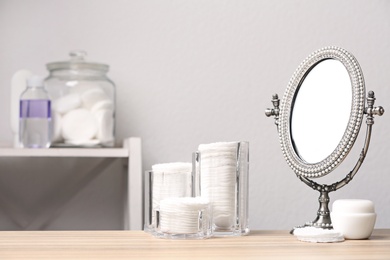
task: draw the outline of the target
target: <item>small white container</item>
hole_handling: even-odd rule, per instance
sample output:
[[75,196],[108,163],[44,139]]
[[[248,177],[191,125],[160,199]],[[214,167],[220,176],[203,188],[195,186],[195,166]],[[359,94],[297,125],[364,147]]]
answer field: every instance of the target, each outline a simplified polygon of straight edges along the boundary
[[337,200],[333,203],[331,215],[331,218],[334,230],[336,230],[340,232],[344,235],[345,239],[366,239],[370,237],[374,228],[376,219],[376,215],[374,206],[373,202],[369,200],[351,199],[343,199],[341,200]]

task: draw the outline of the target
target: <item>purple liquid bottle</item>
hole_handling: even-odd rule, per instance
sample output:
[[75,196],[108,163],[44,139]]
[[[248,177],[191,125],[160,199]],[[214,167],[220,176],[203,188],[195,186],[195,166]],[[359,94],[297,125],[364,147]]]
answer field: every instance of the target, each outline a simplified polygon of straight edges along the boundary
[[52,131],[51,120],[51,103],[47,93],[43,86],[43,78],[36,76],[32,76],[27,82],[27,89],[22,94],[20,98],[20,116],[19,139],[21,147],[28,148],[50,148]]

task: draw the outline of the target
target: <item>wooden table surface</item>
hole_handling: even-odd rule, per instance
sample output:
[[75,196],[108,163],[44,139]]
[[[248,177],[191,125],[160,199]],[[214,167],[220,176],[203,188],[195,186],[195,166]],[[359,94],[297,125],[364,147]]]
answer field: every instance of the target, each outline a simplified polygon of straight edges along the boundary
[[286,231],[252,231],[249,236],[228,238],[213,238],[205,240],[173,240],[157,239],[141,231],[0,231],[0,259],[130,259],[257,259],[332,259],[366,259],[390,259],[390,229],[375,231],[369,240],[349,240],[339,243],[324,243],[318,244],[314,243],[300,242]]

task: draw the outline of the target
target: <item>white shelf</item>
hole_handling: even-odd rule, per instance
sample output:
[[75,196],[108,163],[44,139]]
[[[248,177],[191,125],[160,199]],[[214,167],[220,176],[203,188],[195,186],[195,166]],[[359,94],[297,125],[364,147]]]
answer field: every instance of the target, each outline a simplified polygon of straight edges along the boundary
[[124,158],[129,157],[129,149],[125,148],[58,148],[38,149],[12,148],[0,147],[0,157],[101,157]]
[[[18,157],[22,158],[31,157],[42,157],[72,157],[85,158],[89,157],[114,158],[123,158],[127,159],[126,165],[127,167],[127,181],[126,208],[124,214],[124,225],[126,229],[138,230],[142,230],[142,214],[143,210],[142,195],[142,158],[141,139],[136,137],[133,137],[123,140],[123,148],[57,148],[39,149],[13,148],[10,146],[0,145],[0,157]],[[83,186],[78,187],[76,184],[76,187],[70,187],[71,194],[67,200],[73,199],[72,198]],[[36,224],[35,222],[30,225],[39,227],[42,221],[38,219]],[[7,203],[7,197],[2,195],[0,189],[0,197],[3,197],[2,204],[5,200]],[[51,214],[45,214],[49,218],[56,213],[55,209]],[[21,163],[23,163],[23,159],[21,159]],[[10,206],[13,203],[9,202]]]

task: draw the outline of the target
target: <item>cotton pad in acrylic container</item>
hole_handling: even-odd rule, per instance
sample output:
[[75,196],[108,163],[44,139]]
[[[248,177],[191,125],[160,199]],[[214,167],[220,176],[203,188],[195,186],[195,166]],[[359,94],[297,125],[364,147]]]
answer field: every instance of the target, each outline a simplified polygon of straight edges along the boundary
[[144,179],[144,231],[154,234],[157,226],[157,212],[156,212],[160,205],[160,201],[167,198],[192,197],[192,164],[184,162],[177,162],[175,163],[166,163],[153,165],[151,170],[145,172]]
[[248,182],[249,160],[249,142],[218,142],[220,143],[203,144],[199,145],[198,150],[193,156],[193,164],[195,176],[195,195],[209,200],[212,206],[213,215],[212,220],[212,228],[214,236],[237,236],[244,235],[249,233],[248,218]]
[[160,238],[173,239],[205,239],[212,236],[212,213],[210,204],[207,199],[199,197],[182,197],[180,198],[169,198],[161,200],[158,208],[156,212],[156,227],[154,235]]

